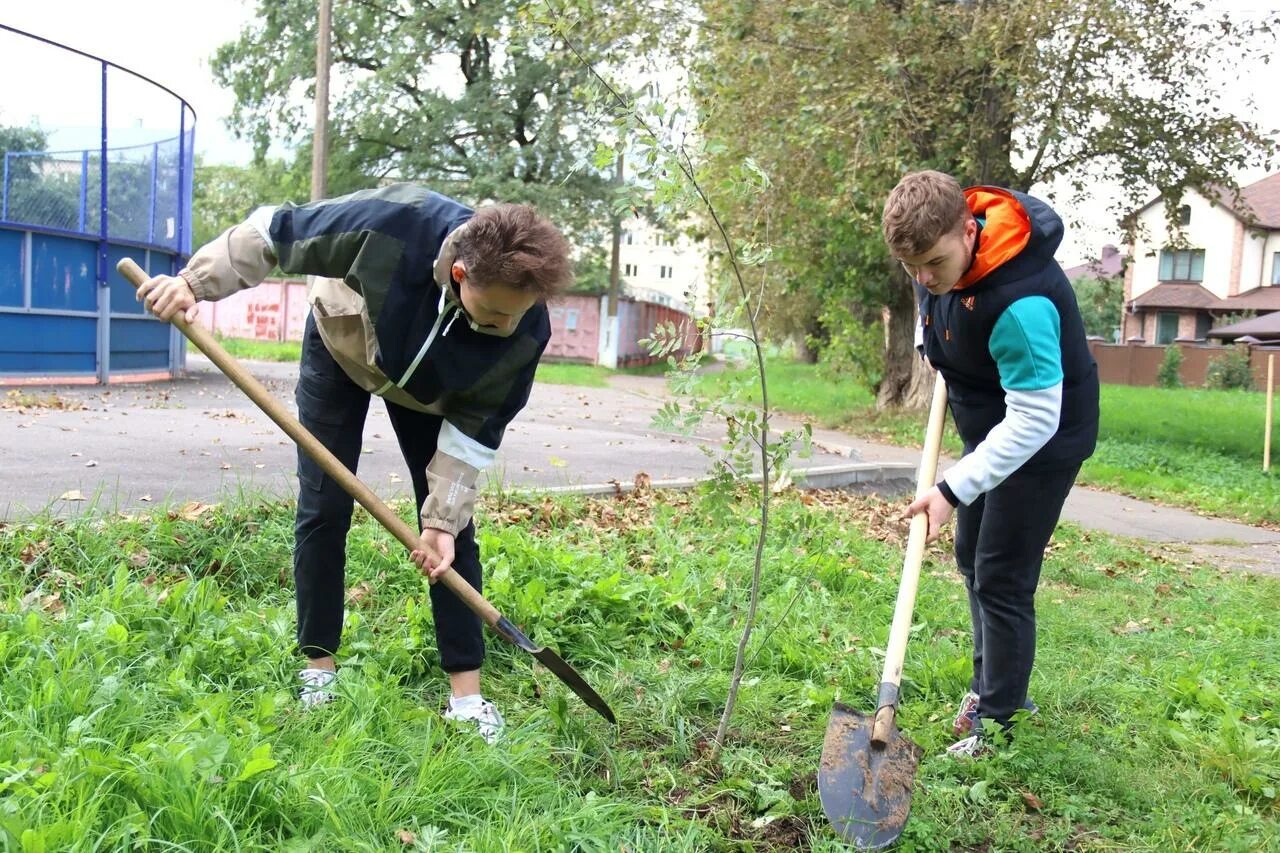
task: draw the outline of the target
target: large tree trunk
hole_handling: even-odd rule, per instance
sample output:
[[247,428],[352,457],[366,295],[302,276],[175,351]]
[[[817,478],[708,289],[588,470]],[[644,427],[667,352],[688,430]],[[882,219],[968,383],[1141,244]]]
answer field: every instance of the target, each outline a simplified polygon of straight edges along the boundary
[[932,371],[927,367],[913,345],[918,313],[912,288],[904,273],[898,271],[893,274],[894,280],[889,290],[891,302],[888,307],[887,336],[884,376],[879,386],[876,405],[878,410],[890,408],[922,408],[928,405],[932,388]]
[[817,348],[809,346],[809,335],[801,332],[792,334],[791,339],[797,360],[806,364],[813,364],[817,363],[819,355]]

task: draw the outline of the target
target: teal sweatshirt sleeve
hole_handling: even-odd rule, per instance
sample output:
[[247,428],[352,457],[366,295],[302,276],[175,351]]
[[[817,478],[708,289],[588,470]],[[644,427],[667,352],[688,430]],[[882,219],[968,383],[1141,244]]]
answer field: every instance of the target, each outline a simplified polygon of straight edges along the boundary
[[998,368],[1002,386],[1008,391],[1034,391],[1049,388],[1062,382],[1063,374],[1061,359],[1061,321],[1056,308],[1048,298],[1041,296],[1031,296],[1013,302],[996,322],[988,346]]

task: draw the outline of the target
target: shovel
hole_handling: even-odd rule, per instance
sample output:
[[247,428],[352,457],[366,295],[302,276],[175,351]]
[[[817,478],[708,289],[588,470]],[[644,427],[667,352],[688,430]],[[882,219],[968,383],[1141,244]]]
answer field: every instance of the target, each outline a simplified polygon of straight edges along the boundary
[[[897,730],[896,713],[902,669],[928,530],[928,515],[920,512],[911,518],[908,542],[875,713],[869,716],[840,703],[835,703],[827,726],[818,777],[818,788],[823,809],[837,833],[860,849],[871,850],[887,847],[899,838],[908,816],[921,749]],[[924,447],[918,473],[916,494],[917,498],[934,486],[946,409],[947,390],[941,375],[936,376]]]
[[[244,369],[203,327],[187,323],[182,313],[177,313],[170,321],[271,419],[278,425],[332,478],[409,550],[418,548],[419,536],[325,447],[253,376]],[[503,639],[532,655],[610,723],[616,724],[615,715],[600,695],[566,662],[552,649],[537,646],[455,571],[450,569],[438,579],[459,598]],[[132,259],[124,258],[117,265],[118,270],[136,289],[150,278]]]

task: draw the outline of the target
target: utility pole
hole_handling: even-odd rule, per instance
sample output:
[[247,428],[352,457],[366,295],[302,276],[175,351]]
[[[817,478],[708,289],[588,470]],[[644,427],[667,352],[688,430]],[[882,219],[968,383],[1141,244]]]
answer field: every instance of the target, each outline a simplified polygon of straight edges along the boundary
[[313,201],[325,198],[327,194],[328,146],[328,124],[331,30],[332,0],[319,0],[319,15],[316,56],[315,126],[314,130],[311,185],[311,197]]
[[[620,289],[620,253],[622,230],[622,219],[620,214],[615,213],[612,218],[612,240],[609,288],[601,328],[601,335],[597,363],[611,369],[616,368],[618,363],[619,333],[619,323],[618,316]],[[624,156],[620,148],[616,158],[615,187],[621,188],[624,180]]]

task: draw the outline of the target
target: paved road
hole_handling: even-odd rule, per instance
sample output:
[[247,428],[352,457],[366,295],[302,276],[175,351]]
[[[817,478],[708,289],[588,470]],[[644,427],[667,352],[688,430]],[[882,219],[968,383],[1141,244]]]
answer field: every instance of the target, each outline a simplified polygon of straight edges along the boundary
[[[46,509],[58,514],[150,508],[161,502],[218,501],[243,493],[291,496],[295,491],[294,449],[290,441],[205,359],[189,355],[189,375],[178,380],[140,385],[16,388],[21,395],[62,401],[81,408],[17,407],[15,398],[1,395],[0,420],[0,519],[14,519]],[[703,447],[714,447],[718,432],[708,427],[692,438],[656,431],[650,421],[665,391],[662,378],[618,376],[607,389],[538,384],[529,405],[509,430],[497,465],[488,475],[492,485],[551,487],[633,480],[641,472],[656,480],[697,477],[708,469]],[[1241,568],[1280,575],[1280,533],[1160,506],[1078,486],[1068,499],[1063,517],[1087,528],[1153,543],[1165,552],[1231,569]],[[815,457],[792,462],[801,468],[820,468],[856,461],[899,478],[890,485],[903,486],[903,466],[917,463],[918,451],[868,442],[837,431],[815,430]],[[359,474],[384,499],[409,495],[409,482],[384,410],[375,402],[370,411]],[[246,363],[277,397],[291,405],[297,364]],[[85,496],[83,501],[62,499],[71,491]]]
[[[1094,489],[1077,486],[1070,492],[1062,517],[1086,528],[1152,543],[1165,553],[1177,557],[1182,556],[1228,569],[1245,569],[1280,576],[1280,532],[1198,515],[1182,509],[1157,505]],[[897,462],[913,460],[919,451],[872,443],[837,431],[814,430],[814,443],[825,450],[869,462]],[[951,460],[943,459],[939,470],[944,470]]]
[[[69,404],[73,409],[36,405],[19,409],[20,399],[0,389],[0,472],[0,518],[14,519],[46,508],[57,514],[138,509],[164,502],[219,501],[243,492],[291,496],[296,488],[294,444],[207,360],[190,355],[188,376],[172,381],[132,385],[13,388],[14,394]],[[509,428],[499,460],[487,476],[493,485],[553,487],[618,480],[627,483],[643,472],[655,480],[701,476],[709,463],[701,447],[714,447],[718,432],[709,428],[692,438],[655,430],[650,424],[658,403],[653,397],[625,390],[537,384],[527,408]],[[410,496],[410,483],[384,408],[376,400],[370,409],[358,474],[383,498]],[[292,411],[297,364],[244,363]],[[847,458],[820,451],[811,460],[796,460],[797,466],[821,466],[847,462]],[[79,492],[84,501],[63,499],[70,492]]]

